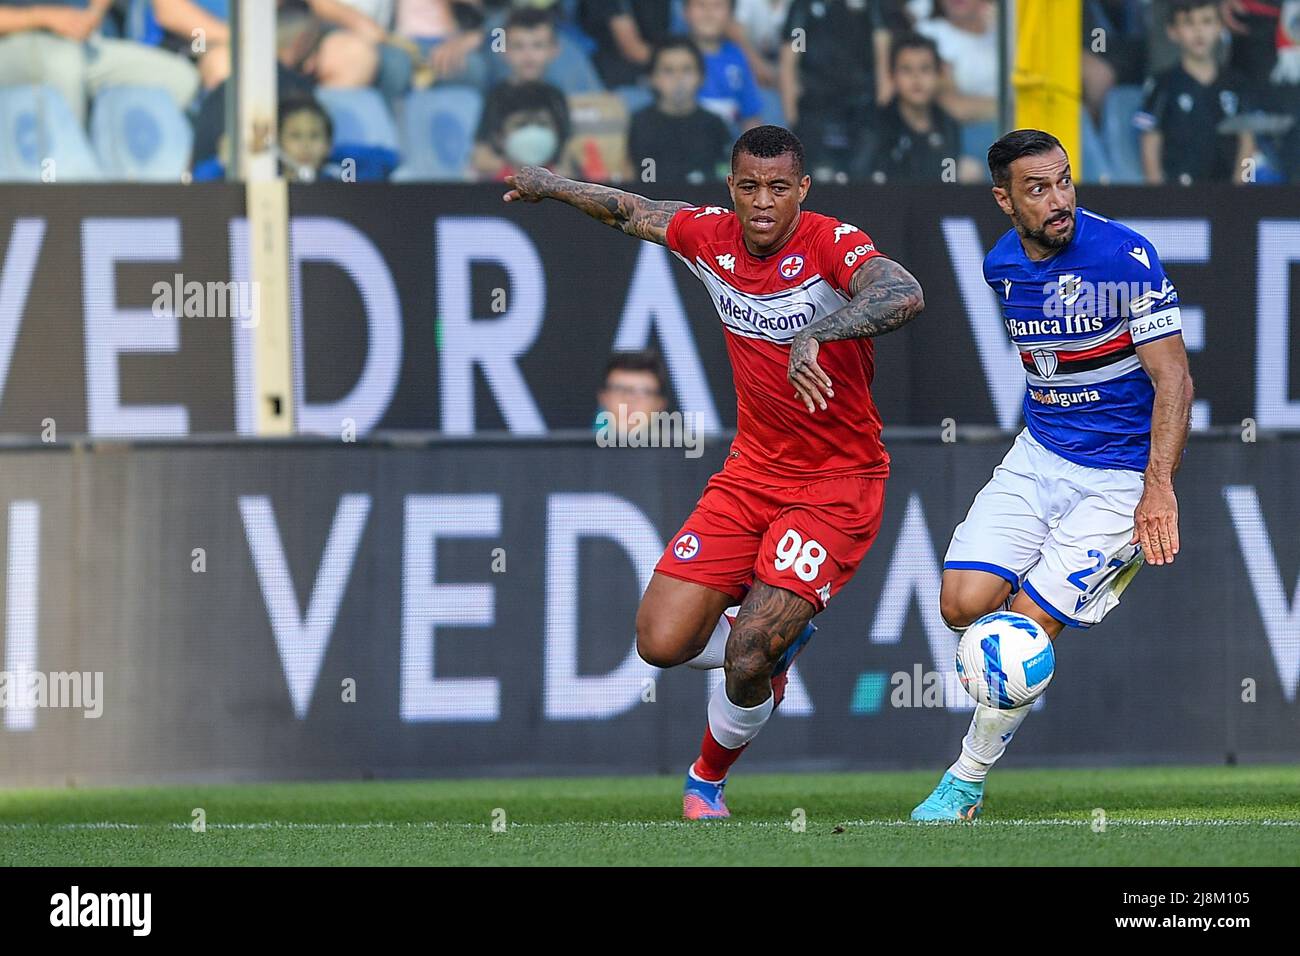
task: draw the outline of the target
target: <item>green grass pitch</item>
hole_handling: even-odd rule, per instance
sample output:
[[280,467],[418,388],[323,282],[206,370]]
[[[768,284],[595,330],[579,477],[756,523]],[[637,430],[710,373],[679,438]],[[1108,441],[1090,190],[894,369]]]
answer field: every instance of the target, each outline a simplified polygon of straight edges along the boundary
[[[732,820],[689,824],[680,820],[680,779],[654,776],[593,778],[321,783],[0,791],[0,865],[734,865],[1300,865],[1300,766],[1249,767],[999,771],[990,779],[984,816],[974,825],[911,824],[905,816],[936,781],[938,772],[838,774],[735,774],[729,789]],[[194,809],[204,810],[206,831],[193,832]]]

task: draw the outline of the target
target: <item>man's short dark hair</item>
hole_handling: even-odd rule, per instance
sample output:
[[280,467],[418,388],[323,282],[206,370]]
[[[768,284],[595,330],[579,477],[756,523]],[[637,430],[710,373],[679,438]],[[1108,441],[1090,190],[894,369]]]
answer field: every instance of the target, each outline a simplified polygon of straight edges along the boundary
[[804,147],[798,138],[789,130],[779,126],[769,125],[762,125],[746,131],[736,141],[732,149],[731,166],[734,171],[739,155],[743,153],[759,158],[773,158],[788,154],[792,156],[796,169],[796,175],[802,177],[804,173],[805,157]]
[[556,34],[557,25],[554,14],[550,9],[531,7],[517,7],[512,9],[506,19],[504,26],[507,31],[513,28],[529,30],[541,27],[546,27]]
[[1218,3],[1214,0],[1169,0],[1166,16],[1167,23],[1173,24],[1179,14],[1189,14],[1204,7],[1214,7],[1217,13]]
[[891,74],[896,70],[899,56],[904,50],[921,49],[929,51],[933,57],[936,68],[940,67],[941,59],[937,44],[930,38],[915,32],[908,32],[896,35],[891,45],[889,62]]
[[282,98],[279,104],[277,129],[281,129],[289,117],[298,113],[309,113],[318,117],[324,125],[327,139],[332,143],[334,138],[334,128],[332,118],[316,98],[310,94],[292,94]]
[[613,352],[608,360],[602,380],[602,389],[607,388],[610,374],[615,371],[648,372],[655,376],[661,393],[666,392],[667,374],[658,352],[653,349]]
[[1013,162],[1021,157],[1043,155],[1057,148],[1063,148],[1059,140],[1051,134],[1041,130],[1031,129],[1023,129],[1010,132],[998,139],[988,150],[988,164],[993,181],[998,186],[1005,188],[1010,180],[1010,167]]
[[702,78],[706,75],[705,61],[701,52],[694,42],[688,37],[679,35],[666,38],[657,44],[654,48],[648,70],[653,73],[662,54],[673,51],[684,51],[689,53],[695,61],[698,70]]

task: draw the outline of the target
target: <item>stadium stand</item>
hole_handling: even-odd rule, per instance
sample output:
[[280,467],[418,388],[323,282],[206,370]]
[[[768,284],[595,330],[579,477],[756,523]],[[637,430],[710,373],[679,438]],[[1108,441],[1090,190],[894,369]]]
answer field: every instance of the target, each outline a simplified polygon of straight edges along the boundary
[[470,87],[445,86],[409,93],[403,104],[401,129],[404,164],[393,174],[396,180],[462,181],[469,178],[469,159],[483,104],[482,94]]
[[94,100],[91,116],[91,137],[102,171],[107,178],[130,181],[178,182],[188,168],[194,133],[189,123],[164,90],[148,87],[112,87],[101,92]]
[[104,177],[83,129],[60,94],[50,87],[19,86],[0,88],[0,178],[12,181],[95,181]]

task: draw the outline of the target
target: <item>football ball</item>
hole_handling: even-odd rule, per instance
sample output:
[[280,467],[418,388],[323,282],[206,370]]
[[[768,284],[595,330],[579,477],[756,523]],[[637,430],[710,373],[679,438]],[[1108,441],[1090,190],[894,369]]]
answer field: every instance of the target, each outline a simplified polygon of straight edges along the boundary
[[1003,710],[1025,706],[1037,699],[1052,680],[1055,662],[1052,642],[1040,625],[1027,616],[1009,611],[998,611],[980,618],[967,629],[959,641],[956,658],[956,670],[963,687],[978,702],[991,708]]

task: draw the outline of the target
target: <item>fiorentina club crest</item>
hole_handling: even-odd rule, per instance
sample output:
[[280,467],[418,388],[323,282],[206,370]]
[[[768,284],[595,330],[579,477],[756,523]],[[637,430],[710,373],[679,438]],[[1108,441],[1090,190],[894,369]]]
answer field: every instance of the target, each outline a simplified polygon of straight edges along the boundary
[[674,544],[673,550],[676,558],[683,561],[692,559],[699,553],[700,544],[696,535],[688,532],[681,535]]
[[802,255],[794,254],[786,257],[779,263],[779,271],[782,277],[788,281],[796,278],[803,272],[805,261]]
[[1039,376],[1045,378],[1050,378],[1058,368],[1059,360],[1056,352],[1048,349],[1035,349],[1030,354]]

